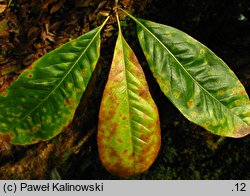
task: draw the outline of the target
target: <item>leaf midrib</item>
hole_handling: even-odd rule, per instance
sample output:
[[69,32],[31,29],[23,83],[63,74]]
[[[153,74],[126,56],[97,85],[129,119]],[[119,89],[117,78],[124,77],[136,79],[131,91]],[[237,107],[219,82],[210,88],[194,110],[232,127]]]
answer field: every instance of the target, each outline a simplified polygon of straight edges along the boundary
[[229,111],[230,111],[230,113],[237,117],[239,119],[244,123],[242,124],[248,125],[247,123],[236,114],[231,111],[227,106],[222,103],[215,97],[202,86],[198,83],[194,77],[186,70],[180,62],[168,48],[157,38],[159,37],[157,37],[146,27],[138,20],[134,18],[134,19],[138,25],[139,24],[142,28],[146,29],[147,32],[157,40],[157,42],[159,42],[161,46],[167,50],[169,54],[173,57],[180,66],[188,75],[205,93],[213,99],[215,100]]
[[135,157],[135,149],[133,139],[133,135],[131,119],[131,114],[130,110],[131,106],[128,90],[129,89],[128,86],[128,81],[127,77],[128,78],[126,70],[126,62],[124,52],[125,48],[124,47],[124,41],[125,41],[123,37],[120,28],[119,31],[119,38],[122,44],[122,51],[123,59],[122,57],[124,67],[125,77],[126,90],[126,94],[128,105],[129,115],[128,113],[129,117],[129,125],[131,133],[131,143],[133,152],[134,170],[133,172],[136,173],[136,169],[135,162],[136,164]]

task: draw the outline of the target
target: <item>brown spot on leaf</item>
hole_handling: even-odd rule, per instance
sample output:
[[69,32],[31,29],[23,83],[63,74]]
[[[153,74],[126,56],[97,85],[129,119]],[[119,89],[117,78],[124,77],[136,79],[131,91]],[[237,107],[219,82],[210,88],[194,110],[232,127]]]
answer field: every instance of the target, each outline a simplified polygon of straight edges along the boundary
[[115,111],[112,107],[108,112],[108,116],[107,117],[108,119],[112,119],[115,115]]
[[64,104],[67,105],[75,105],[75,103],[76,103],[74,99],[65,99]]
[[246,127],[242,127],[237,129],[233,136],[233,137],[238,138],[243,137],[249,134],[250,134],[250,126]]
[[109,155],[110,157],[114,157],[119,158],[119,155],[116,150],[112,147],[111,147],[109,151]]
[[128,156],[128,160],[134,161],[134,153],[132,153]]
[[32,139],[32,143],[36,143],[40,140],[34,138]]
[[100,53],[101,48],[100,44],[97,49],[98,53]]
[[[148,129],[151,131],[155,126],[155,124],[151,123],[148,125]],[[158,113],[158,110],[157,111]]]
[[148,153],[152,147],[153,149],[155,145],[154,143],[153,143],[145,145],[144,145],[140,152],[143,154],[150,154]]
[[122,154],[123,154],[124,157],[128,152],[128,149],[125,149]]
[[123,50],[119,48],[117,51],[117,56],[120,58],[116,58],[119,59],[121,58],[119,57],[123,57]]
[[76,92],[79,93],[81,93],[81,89],[80,88],[76,88]]
[[209,129],[207,128],[212,124],[209,122],[206,122],[202,123],[202,125],[205,129]]
[[136,65],[139,64],[139,63],[134,53],[131,51],[129,55],[129,59],[132,63]]
[[[150,135],[150,133],[146,134],[142,134],[140,135],[140,139],[147,142],[150,138],[151,133]],[[144,129],[144,127],[141,128]]]
[[220,90],[216,93],[219,95],[223,95],[225,93],[224,90]]
[[7,97],[8,95],[8,90],[6,88],[5,90],[1,92],[0,90],[0,94],[4,97]]
[[82,71],[82,75],[85,76],[86,74],[86,72],[85,67]]
[[[114,58],[112,62],[112,64],[117,65],[118,63],[118,59],[116,58]],[[110,74],[111,74],[111,73],[110,72]]]
[[[141,166],[143,166],[146,167],[144,166],[149,164],[145,163],[146,157],[139,155],[136,160],[136,163],[140,165]],[[142,170],[142,167],[141,168]],[[144,170],[144,169],[143,168],[143,170]]]
[[178,91],[174,91],[173,94],[173,96],[177,99],[180,97],[180,93]]
[[236,86],[237,85],[241,86],[242,85],[240,81],[239,80],[236,82]]
[[128,120],[127,117],[123,116],[122,119],[123,121],[127,121]]
[[34,132],[38,131],[41,127],[41,125],[40,124],[36,124],[32,129],[32,132]]
[[114,59],[112,65],[109,76],[109,79],[107,79],[111,82],[117,83],[120,82],[124,79],[124,67],[119,64],[120,63],[118,59]]
[[122,139],[120,138],[118,138],[117,141],[119,143],[123,143]]
[[233,93],[241,95],[247,94],[246,93],[244,89],[235,89],[234,88]]
[[200,50],[200,55],[203,56],[205,54],[205,50],[203,49]]
[[109,95],[109,99],[112,104],[112,106],[117,104],[117,99],[111,92]]
[[187,104],[189,108],[193,108],[193,101],[194,100],[190,99]]
[[111,124],[110,127],[110,131],[107,139],[109,140],[115,136],[117,131],[118,125],[118,124],[119,123],[115,122]]
[[241,100],[236,100],[235,103],[237,105],[241,105],[242,101],[241,103]]
[[149,97],[149,93],[148,88],[142,88],[144,89],[139,89],[139,96],[145,99],[148,99]]

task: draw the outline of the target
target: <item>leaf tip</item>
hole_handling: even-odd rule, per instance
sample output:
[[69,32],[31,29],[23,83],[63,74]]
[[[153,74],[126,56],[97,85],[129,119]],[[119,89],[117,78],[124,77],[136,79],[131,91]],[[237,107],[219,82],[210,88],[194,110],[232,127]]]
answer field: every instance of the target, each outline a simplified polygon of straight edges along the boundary
[[250,126],[246,127],[240,128],[235,131],[233,135],[234,138],[240,138],[248,135],[249,133],[250,135]]

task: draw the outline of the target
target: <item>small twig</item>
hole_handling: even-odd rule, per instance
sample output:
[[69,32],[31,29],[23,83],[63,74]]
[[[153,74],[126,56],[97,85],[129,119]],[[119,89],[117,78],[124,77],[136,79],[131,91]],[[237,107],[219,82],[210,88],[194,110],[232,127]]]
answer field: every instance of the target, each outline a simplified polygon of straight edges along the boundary
[[93,134],[97,131],[96,128],[94,128],[90,130],[88,134],[81,139],[80,142],[78,142],[77,146],[73,148],[73,151],[76,151],[80,149],[82,145],[86,143]]

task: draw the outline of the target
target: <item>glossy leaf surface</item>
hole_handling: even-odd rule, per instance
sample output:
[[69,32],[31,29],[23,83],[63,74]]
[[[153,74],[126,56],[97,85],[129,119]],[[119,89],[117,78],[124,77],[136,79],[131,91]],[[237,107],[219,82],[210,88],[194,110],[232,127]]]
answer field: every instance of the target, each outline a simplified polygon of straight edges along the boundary
[[160,130],[158,110],[150,94],[143,71],[134,53],[124,39],[120,30],[115,48],[114,55],[107,83],[103,95],[99,114],[98,135],[98,147],[100,158],[105,168],[112,174],[122,176],[130,176],[138,174],[148,169],[155,159],[158,153],[160,146]]
[[210,50],[205,46],[185,33],[172,27],[132,17],[135,21],[137,26],[138,37],[143,50],[151,70],[161,89],[164,93],[186,118],[210,131],[215,134],[232,137],[242,137],[250,133],[250,105],[249,98],[243,86],[235,75],[225,63]]
[[98,27],[81,36],[77,39],[69,42],[57,49],[45,55],[36,61],[18,77],[19,78],[0,94],[0,132],[3,137],[10,142],[16,144],[30,144],[35,143],[41,140],[46,140],[55,136],[63,130],[72,120],[76,109],[90,79],[98,59],[100,51],[100,32],[102,27]]

